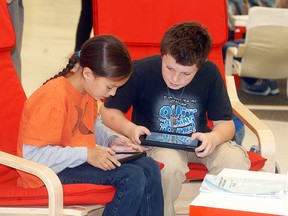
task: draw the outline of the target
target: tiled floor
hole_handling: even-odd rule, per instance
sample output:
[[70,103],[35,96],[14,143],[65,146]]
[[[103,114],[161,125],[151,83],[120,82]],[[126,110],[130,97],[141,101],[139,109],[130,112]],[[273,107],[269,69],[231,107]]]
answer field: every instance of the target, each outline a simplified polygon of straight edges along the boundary
[[[25,91],[28,96],[39,87],[41,86],[44,81],[60,71],[66,64],[67,57],[74,51],[76,29],[81,7],[80,0],[63,0],[59,1],[55,0],[44,1],[34,0],[24,0],[24,8],[25,16],[24,31],[22,53],[22,81]],[[281,168],[282,173],[288,172],[288,164],[286,159],[288,154],[288,137],[283,135],[288,131],[288,122],[263,121],[271,128],[275,136],[277,147],[277,160]],[[189,204],[197,192],[200,183],[185,183],[180,196],[176,204],[177,212],[182,215],[187,215]],[[244,146],[249,146],[256,143],[256,139],[249,130],[246,130],[246,134],[244,142]]]

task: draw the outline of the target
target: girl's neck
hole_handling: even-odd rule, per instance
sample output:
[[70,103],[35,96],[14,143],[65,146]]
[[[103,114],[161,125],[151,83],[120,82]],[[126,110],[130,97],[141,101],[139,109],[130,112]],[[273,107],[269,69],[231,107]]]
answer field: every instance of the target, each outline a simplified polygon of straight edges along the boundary
[[81,72],[83,71],[80,68],[76,71],[78,72],[75,72],[69,76],[67,77],[66,78],[77,91],[82,94],[85,93],[85,90],[83,86],[83,77]]

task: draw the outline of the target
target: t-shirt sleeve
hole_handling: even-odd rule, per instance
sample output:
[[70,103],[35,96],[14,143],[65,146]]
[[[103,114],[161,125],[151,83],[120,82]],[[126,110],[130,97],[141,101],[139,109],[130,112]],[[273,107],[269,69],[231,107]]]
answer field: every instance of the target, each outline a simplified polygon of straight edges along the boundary
[[104,106],[107,108],[113,108],[118,109],[123,112],[126,113],[129,109],[131,106],[133,102],[133,96],[132,92],[134,91],[133,84],[133,77],[131,77],[126,84],[125,84],[119,88],[118,89],[115,95],[115,96],[107,98],[104,102]]
[[118,137],[112,130],[105,125],[104,125],[102,120],[101,115],[98,115],[94,128],[96,141],[98,145],[104,146],[107,147],[109,146],[112,140],[113,139],[117,137]]
[[140,70],[139,67],[136,67],[135,62],[137,62],[138,61],[134,61],[133,68],[133,72],[131,76],[127,82],[117,90],[116,95],[112,97],[107,98],[104,102],[104,106],[107,108],[113,108],[118,109],[123,112],[126,113],[132,105],[138,101],[141,97],[143,85],[143,70]]
[[50,168],[56,173],[58,173],[62,171],[67,167],[72,168],[80,165],[86,162],[87,160],[87,148],[85,147],[66,147],[54,146],[48,145],[43,147],[39,147],[27,145],[23,144],[23,158],[25,158],[44,165]]
[[215,121],[220,120],[231,120],[233,117],[233,113],[229,97],[228,95],[226,86],[218,68],[215,66],[213,69],[215,73],[213,73],[215,77],[214,78],[212,83],[210,84],[212,85],[209,92],[208,99],[208,118]]

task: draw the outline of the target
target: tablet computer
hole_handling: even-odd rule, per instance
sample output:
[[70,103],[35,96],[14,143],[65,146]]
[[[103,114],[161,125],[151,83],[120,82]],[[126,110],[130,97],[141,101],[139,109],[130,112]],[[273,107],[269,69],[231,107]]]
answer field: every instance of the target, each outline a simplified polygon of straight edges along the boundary
[[129,162],[146,156],[146,152],[116,152],[116,154],[114,156],[121,164]]
[[191,136],[190,135],[180,134],[171,133],[159,132],[151,132],[151,135],[144,135],[140,136],[140,140],[142,145],[152,146],[170,148],[184,150],[191,151],[195,151],[195,147],[196,148],[201,145],[201,141],[200,141],[196,139],[192,141],[191,139],[190,141]]

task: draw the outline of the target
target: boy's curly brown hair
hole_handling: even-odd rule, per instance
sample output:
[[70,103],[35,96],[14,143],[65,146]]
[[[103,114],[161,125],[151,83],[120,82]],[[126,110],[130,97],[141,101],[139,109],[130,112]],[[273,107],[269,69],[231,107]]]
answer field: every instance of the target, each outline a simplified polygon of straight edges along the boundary
[[190,66],[196,64],[198,68],[205,62],[212,46],[212,40],[206,28],[197,22],[183,22],[173,26],[165,33],[160,45],[161,56],[168,54],[172,56],[176,61],[179,64],[186,66]]

